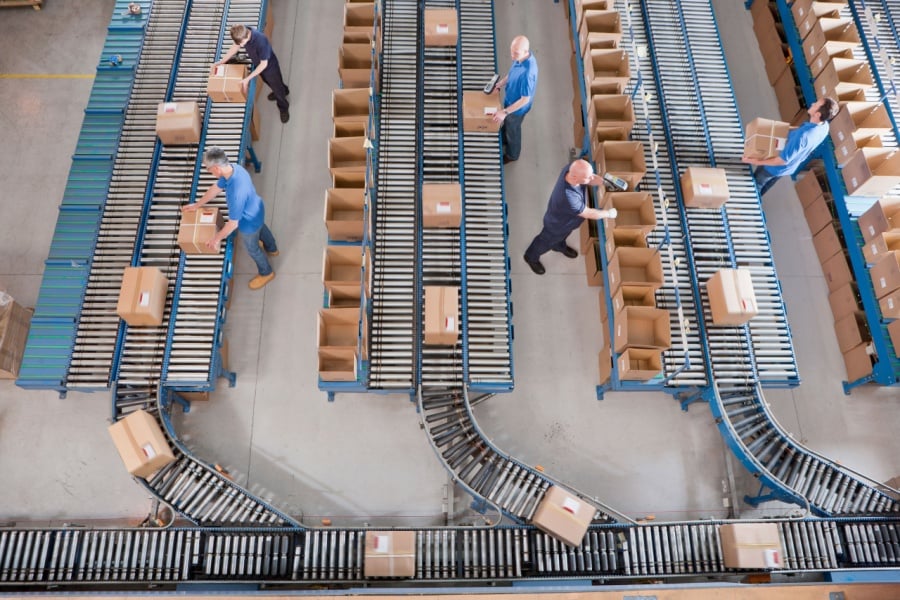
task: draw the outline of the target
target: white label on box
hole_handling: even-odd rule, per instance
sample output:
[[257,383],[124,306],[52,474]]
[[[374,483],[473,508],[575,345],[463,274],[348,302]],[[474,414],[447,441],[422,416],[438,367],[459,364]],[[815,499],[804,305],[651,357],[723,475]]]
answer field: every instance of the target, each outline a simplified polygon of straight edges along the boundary
[[712,195],[712,188],[711,184],[707,183],[700,183],[697,187],[697,191],[699,195]]
[[437,24],[436,27],[436,33],[441,34],[448,34],[449,32],[449,24]]
[[448,202],[438,202],[436,206],[436,213],[451,213],[451,204]]
[[886,279],[883,277],[881,277],[879,281],[882,288],[885,288],[886,286]]
[[389,552],[390,540],[389,536],[375,536],[374,547],[374,551],[380,553],[385,553]]
[[223,65],[218,65],[215,70],[214,75],[215,76],[220,77],[225,75],[225,66]]
[[150,305],[150,296],[151,296],[150,292],[141,292],[139,295],[139,300],[138,304],[142,307],[146,307]]
[[821,89],[821,94],[822,96],[826,96],[827,94],[827,89],[825,85],[822,85],[820,89]]
[[873,255],[877,255],[878,253],[878,249],[876,245],[874,244],[869,248],[871,248],[871,252]]
[[454,317],[450,316],[449,316],[445,318],[445,331],[450,332],[454,331],[455,319]]
[[617,324],[616,336],[621,336],[622,332],[622,326],[621,324]]
[[622,299],[621,299],[617,297],[615,298],[614,299],[615,307],[615,311],[618,312],[622,307]]
[[625,356],[623,355],[620,359],[620,364],[619,369],[622,373],[623,372],[627,369],[626,368]]
[[[870,234],[871,235],[875,235],[875,230],[873,225],[871,225],[868,227]],[[855,178],[854,180],[853,179],[855,185]]]
[[893,298],[888,298],[886,303],[889,310],[893,310],[894,306],[894,302]]
[[844,141],[844,137],[845,138],[843,131],[839,131],[837,135],[840,141]]
[[177,109],[177,103],[173,102],[168,102],[163,104],[163,112],[166,113],[171,113],[176,111]]
[[566,497],[562,504],[562,508],[568,512],[572,514],[577,514],[580,507],[580,503],[575,499],[570,497]]
[[156,458],[157,454],[151,443],[148,443],[141,446],[142,451],[146,458],[151,459]]
[[785,146],[786,142],[786,138],[776,137],[775,139],[774,137],[775,143],[775,148],[778,150],[782,150]]
[[201,212],[198,222],[206,224],[214,222],[214,215],[215,215],[214,211],[206,210]]
[[781,566],[779,551],[774,549],[768,549],[764,551],[764,563],[767,568],[777,568]]
[[847,156],[849,152],[847,148],[842,146],[841,149],[842,154],[845,156]]
[[497,111],[497,107],[484,107],[483,112],[484,115],[488,115],[493,116]]
[[[858,187],[858,181],[856,177],[852,177],[851,180],[852,185],[854,188]],[[869,228],[872,230],[872,234],[874,235],[874,231],[872,227]]]

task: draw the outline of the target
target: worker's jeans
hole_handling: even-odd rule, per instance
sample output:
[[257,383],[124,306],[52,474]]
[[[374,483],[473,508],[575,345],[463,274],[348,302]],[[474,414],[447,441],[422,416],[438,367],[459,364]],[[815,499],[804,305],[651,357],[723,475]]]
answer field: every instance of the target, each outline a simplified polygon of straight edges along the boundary
[[289,103],[286,98],[289,90],[283,81],[282,74],[278,60],[273,52],[266,69],[261,73],[261,77],[266,84],[272,89],[278,109],[282,112],[287,111],[289,107]]
[[501,131],[504,150],[504,159],[508,161],[513,161],[518,160],[521,150],[521,128],[524,115],[518,115],[513,113],[508,115],[504,120]]
[[755,171],[754,175],[758,188],[760,198],[777,182],[780,177],[772,174],[763,166],[758,166]]
[[[240,236],[248,253],[257,265],[259,275],[264,276],[269,275],[273,271],[265,252],[277,252],[277,245],[273,235],[267,226],[263,224],[260,229],[252,233],[245,233],[241,232]],[[262,241],[264,249],[260,247],[259,241]]]
[[572,229],[566,232],[552,231],[543,226],[541,231],[533,240],[525,252],[524,257],[527,262],[532,263],[539,262],[540,257],[548,251],[553,250],[559,252],[563,252],[566,247],[566,240]]

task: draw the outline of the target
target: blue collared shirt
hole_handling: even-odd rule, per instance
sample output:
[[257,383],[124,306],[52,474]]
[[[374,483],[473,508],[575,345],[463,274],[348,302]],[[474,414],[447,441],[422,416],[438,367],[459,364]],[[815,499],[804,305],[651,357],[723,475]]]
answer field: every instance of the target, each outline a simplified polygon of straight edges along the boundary
[[538,67],[533,54],[529,53],[528,58],[520,62],[514,62],[509,71],[505,87],[504,108],[510,106],[521,98],[526,96],[530,98],[528,103],[514,112],[513,114],[524,116],[531,108],[534,98],[538,76]]
[[785,163],[784,165],[770,166],[765,166],[766,171],[775,176],[793,175],[828,136],[829,132],[829,126],[827,122],[817,123],[807,122],[789,132],[785,145],[779,156]]
[[264,205],[262,199],[257,193],[248,171],[240,165],[235,163],[229,163],[233,170],[231,178],[220,177],[215,184],[225,192],[229,216],[229,220],[238,220],[238,230],[242,233],[252,233],[260,229],[264,222]]

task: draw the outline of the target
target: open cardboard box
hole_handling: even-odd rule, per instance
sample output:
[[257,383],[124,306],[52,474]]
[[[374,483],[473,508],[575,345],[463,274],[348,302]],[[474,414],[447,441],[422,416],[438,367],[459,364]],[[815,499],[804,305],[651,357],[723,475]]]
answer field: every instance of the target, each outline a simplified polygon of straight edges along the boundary
[[354,245],[327,245],[323,252],[323,283],[326,290],[338,290],[345,293],[352,294],[355,290],[358,296],[362,292],[369,293],[368,278],[365,273],[371,273],[371,258],[369,249]]
[[367,359],[368,333],[368,327],[365,313],[361,313],[360,308],[354,307],[340,307],[319,309],[317,325],[317,349],[344,349],[359,350],[363,359]]
[[886,196],[874,202],[859,218],[857,222],[866,243],[873,241],[881,233],[893,230],[900,230],[900,197]]
[[628,191],[633,191],[639,184],[646,173],[646,162],[643,144],[638,141],[606,141],[599,145],[600,152],[596,158],[599,174],[610,173],[625,180],[628,184]]
[[620,380],[626,380],[647,381],[654,378],[662,373],[662,350],[642,348],[627,348],[618,356],[618,374]]
[[594,88],[595,84],[599,87],[610,83],[626,86],[631,78],[629,55],[624,49],[596,49],[587,51],[584,58],[584,74],[587,91],[591,95],[602,92]]
[[859,147],[877,147],[881,146],[880,136],[890,131],[891,123],[885,107],[882,103],[872,102],[846,101],[841,103],[841,108],[839,112],[829,125],[830,136],[835,148],[835,155],[839,163],[843,165],[848,161]]
[[615,253],[608,263],[608,280],[611,293],[615,293],[621,285],[649,287],[656,291],[663,285],[663,274],[660,255],[657,249],[649,248],[617,247]]
[[619,353],[628,348],[646,348],[664,350],[671,346],[671,328],[669,311],[660,308],[641,306],[625,306],[615,317],[614,351]]
[[368,43],[343,43],[339,49],[338,64],[338,72],[343,88],[370,88],[373,72],[373,66],[377,85],[377,64],[373,65],[373,51],[372,45]]
[[863,246],[863,252],[867,263],[871,265],[875,263],[884,255],[890,251],[900,250],[900,228],[883,232],[868,242]]
[[[883,319],[900,319],[900,290],[896,290],[879,299],[879,304],[881,315]],[[894,346],[898,352],[900,356],[900,345]]]
[[368,88],[350,88],[348,89],[335,89],[332,93],[332,119],[335,124],[361,123],[366,124],[369,119],[369,112],[371,92]]
[[357,376],[358,363],[355,349],[347,348],[320,348],[318,351],[318,373],[321,380],[326,381],[357,381]]
[[900,288],[900,250],[886,252],[869,270],[876,297],[880,299]]
[[626,140],[635,122],[635,115],[631,96],[622,94],[614,95],[593,95],[590,101],[588,113],[588,125],[594,141],[617,140]]
[[653,198],[649,192],[613,192],[605,194],[603,208],[607,210],[614,207],[617,211],[616,219],[608,219],[613,229],[633,229],[641,231],[645,235],[650,233],[655,228],[657,223]]
[[365,188],[329,188],[326,192],[324,208],[324,218],[329,240],[336,241],[361,241],[364,233],[365,203]]
[[871,70],[867,61],[863,60],[841,58],[833,55],[815,80],[815,91],[819,97],[831,97],[841,100],[851,100],[856,98],[856,92],[865,90],[873,86],[874,82]]
[[854,49],[860,45],[860,37],[852,18],[837,18],[821,17],[812,22],[809,33],[802,44],[807,63],[812,62],[819,52],[827,46],[834,52]]
[[584,12],[583,17],[579,24],[579,36],[582,52],[586,53],[593,49],[601,49],[616,48],[619,44],[622,35],[621,18],[618,10],[589,10]]
[[344,137],[340,138],[329,138],[329,151],[328,166],[332,175],[353,173],[365,175],[367,167],[367,160],[365,143],[366,137]]
[[857,150],[847,162],[841,172],[849,195],[862,196],[883,196],[900,183],[900,150],[893,148],[872,148],[864,147]]

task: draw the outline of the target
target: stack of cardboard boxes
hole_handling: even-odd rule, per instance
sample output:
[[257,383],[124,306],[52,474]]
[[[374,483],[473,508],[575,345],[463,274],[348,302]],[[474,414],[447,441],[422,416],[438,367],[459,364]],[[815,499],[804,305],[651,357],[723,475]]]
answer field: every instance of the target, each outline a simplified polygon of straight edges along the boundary
[[375,2],[346,2],[344,8],[344,25],[342,43],[338,52],[338,72],[342,89],[375,87],[376,92],[379,86],[379,71],[377,62],[380,48],[380,14],[376,13]]
[[766,0],[755,0],[750,7],[753,23],[753,28],[764,62],[768,81],[775,91],[781,117],[785,121],[792,123],[802,120],[804,114],[801,105],[797,79],[791,64],[791,57],[782,26],[777,16],[778,12],[774,2]]
[[858,223],[865,242],[864,251],[876,298],[878,299],[882,320],[889,322],[887,330],[896,355],[900,355],[900,197],[883,197],[872,205],[868,210],[859,217]]
[[[459,288],[454,286],[440,286],[426,285],[424,289],[425,295],[423,338],[424,344],[433,345],[453,346],[457,343],[460,332]],[[423,183],[421,195],[422,228],[459,229],[462,217],[462,189],[460,183]]]

